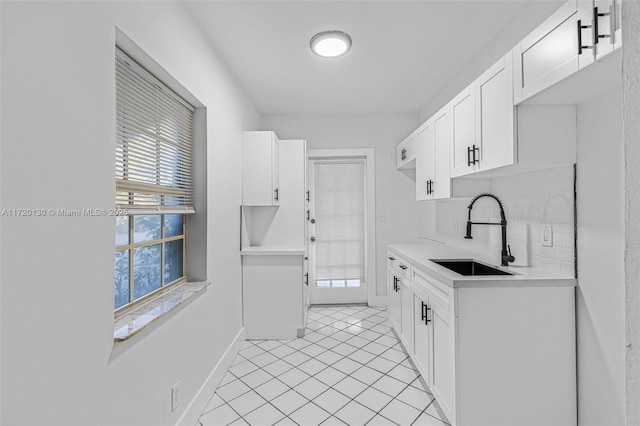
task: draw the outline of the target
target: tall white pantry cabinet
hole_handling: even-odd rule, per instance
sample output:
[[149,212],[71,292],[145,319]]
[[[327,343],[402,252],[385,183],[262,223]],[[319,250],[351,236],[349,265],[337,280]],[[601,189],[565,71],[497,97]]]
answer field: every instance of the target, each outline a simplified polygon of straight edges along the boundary
[[306,168],[307,158],[305,140],[279,140],[274,132],[267,131],[245,132],[243,139],[243,204],[241,212],[241,246],[243,281],[243,316],[247,339],[293,339],[303,334],[308,306],[308,282],[306,278]]

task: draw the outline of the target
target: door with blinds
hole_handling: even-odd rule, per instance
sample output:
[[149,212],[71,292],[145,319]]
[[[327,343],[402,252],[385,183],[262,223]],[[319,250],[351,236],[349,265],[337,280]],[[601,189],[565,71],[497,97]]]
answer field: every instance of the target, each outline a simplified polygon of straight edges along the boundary
[[342,304],[367,303],[365,252],[365,160],[351,159],[347,160],[310,160],[309,174],[311,222],[309,231],[310,239],[310,270],[311,304]]

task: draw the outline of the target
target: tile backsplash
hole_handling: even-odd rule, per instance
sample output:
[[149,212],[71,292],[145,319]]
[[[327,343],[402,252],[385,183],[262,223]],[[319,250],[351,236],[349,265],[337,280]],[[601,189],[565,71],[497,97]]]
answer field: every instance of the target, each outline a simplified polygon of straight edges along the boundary
[[[489,192],[500,198],[506,210],[508,243],[516,260],[513,265],[528,265],[567,275],[574,275],[574,210],[573,169],[571,165],[550,169],[491,179]],[[464,239],[470,199],[448,200],[437,202],[436,209],[436,237],[460,247],[495,255],[495,263],[500,264],[501,230],[499,226],[474,225],[472,230],[473,240]],[[499,208],[495,200],[488,198],[480,198],[474,205],[470,218],[474,222],[500,222]],[[552,247],[542,246],[541,227],[544,223],[552,226]]]

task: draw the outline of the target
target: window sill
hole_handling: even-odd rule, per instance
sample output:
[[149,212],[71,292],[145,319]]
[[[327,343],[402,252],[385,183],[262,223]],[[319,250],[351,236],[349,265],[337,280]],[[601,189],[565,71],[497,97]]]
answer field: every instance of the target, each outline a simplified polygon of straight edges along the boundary
[[179,285],[175,288],[160,295],[139,306],[132,310],[115,317],[114,324],[114,342],[121,342],[126,341],[165,315],[184,306],[206,292],[207,288],[211,283],[209,280],[204,282],[189,282]]

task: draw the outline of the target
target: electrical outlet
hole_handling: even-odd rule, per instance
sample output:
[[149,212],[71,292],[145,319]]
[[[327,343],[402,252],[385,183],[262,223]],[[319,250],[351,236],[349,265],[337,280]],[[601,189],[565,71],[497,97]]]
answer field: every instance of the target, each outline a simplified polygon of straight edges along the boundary
[[451,219],[451,230],[456,233],[458,233],[459,229],[459,223],[458,219]]
[[180,397],[179,398],[180,392],[180,381],[177,381],[171,389],[171,411],[173,412],[179,407]]
[[541,227],[541,236],[542,246],[550,247],[553,246],[553,238],[552,225],[548,224],[542,224]]

